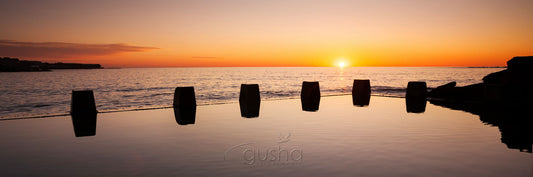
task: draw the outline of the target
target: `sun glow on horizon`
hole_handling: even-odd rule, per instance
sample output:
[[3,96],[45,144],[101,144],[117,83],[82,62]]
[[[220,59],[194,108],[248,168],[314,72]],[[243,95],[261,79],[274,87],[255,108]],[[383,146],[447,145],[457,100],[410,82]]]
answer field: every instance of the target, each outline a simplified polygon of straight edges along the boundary
[[339,62],[338,66],[339,64],[339,68],[340,66],[341,68],[345,67],[345,63],[343,62]]
[[347,67],[348,65],[347,61],[345,60],[347,59],[341,58],[337,60],[336,65],[338,67],[342,69],[343,68]]
[[533,35],[528,29],[533,28],[531,21],[533,0],[507,2],[489,1],[482,3],[470,1],[411,1],[400,3],[394,0],[387,0],[371,3],[345,0],[332,2],[312,0],[306,3],[282,0],[258,1],[212,1],[205,3],[194,1],[146,1],[132,0],[131,3],[88,1],[81,3],[74,1],[35,1],[31,3],[17,3],[10,1],[0,1],[3,14],[10,14],[9,18],[2,18],[2,31],[0,35],[0,57],[10,57],[47,62],[80,63],[98,63],[105,67],[312,67],[351,68],[373,66],[401,67],[406,66],[504,66],[513,56],[532,55],[531,42]]

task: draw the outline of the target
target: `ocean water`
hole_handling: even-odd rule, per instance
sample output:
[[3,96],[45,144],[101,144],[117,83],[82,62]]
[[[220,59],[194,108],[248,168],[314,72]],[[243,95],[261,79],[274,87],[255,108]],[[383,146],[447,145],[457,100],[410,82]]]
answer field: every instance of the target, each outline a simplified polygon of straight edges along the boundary
[[0,73],[0,119],[61,115],[68,114],[70,109],[71,95],[71,90],[93,90],[95,95],[97,110],[103,112],[171,107],[175,86],[194,86],[198,105],[229,103],[238,102],[240,84],[259,84],[262,100],[298,98],[303,81],[319,81],[322,96],[351,94],[353,79],[370,79],[373,95],[402,97],[405,93],[405,89],[409,81],[425,81],[432,88],[453,81],[459,86],[482,82],[481,78],[490,73],[502,70],[505,68],[472,68],[450,67],[352,67],[343,69],[331,67],[247,67],[225,68],[139,68],[84,70],[55,70],[51,72],[32,72]]

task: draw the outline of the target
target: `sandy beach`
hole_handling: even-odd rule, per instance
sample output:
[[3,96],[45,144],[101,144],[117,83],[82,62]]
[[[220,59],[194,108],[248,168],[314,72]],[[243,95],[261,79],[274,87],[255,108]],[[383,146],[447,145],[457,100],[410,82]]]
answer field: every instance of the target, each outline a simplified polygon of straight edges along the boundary
[[367,107],[354,107],[350,95],[322,97],[318,112],[303,112],[299,99],[262,101],[259,118],[241,118],[238,103],[198,106],[194,124],[178,125],[175,119],[173,109],[166,109],[105,113],[98,114],[96,136],[75,137],[71,117],[65,116],[48,118],[0,121],[0,164],[3,176],[182,176],[324,176],[332,174],[339,176],[532,176],[531,154],[508,148],[500,141],[501,135],[497,127],[483,124],[477,115],[428,104],[424,113],[407,113],[404,99],[373,96]]

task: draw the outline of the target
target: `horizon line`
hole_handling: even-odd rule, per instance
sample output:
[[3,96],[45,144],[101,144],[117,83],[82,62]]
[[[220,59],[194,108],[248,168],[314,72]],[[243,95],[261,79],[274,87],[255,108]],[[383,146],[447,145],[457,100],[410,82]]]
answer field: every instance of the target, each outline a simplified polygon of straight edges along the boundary
[[[137,68],[247,68],[245,67],[252,68],[258,68],[265,67],[263,68],[272,67],[278,67],[282,68],[295,67],[323,67],[340,68],[337,66],[129,66],[125,67],[115,66],[103,66],[102,69],[116,69]],[[348,66],[344,67],[344,69],[348,68],[365,67],[434,67],[465,68],[507,68],[507,66],[451,66],[453,65],[447,66],[440,66],[436,65],[430,66],[385,66],[371,65],[369,66]]]

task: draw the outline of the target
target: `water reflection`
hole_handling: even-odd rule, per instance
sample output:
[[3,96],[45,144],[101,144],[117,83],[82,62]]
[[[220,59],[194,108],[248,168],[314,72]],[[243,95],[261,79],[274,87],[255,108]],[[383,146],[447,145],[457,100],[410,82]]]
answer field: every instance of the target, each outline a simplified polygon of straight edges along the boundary
[[409,113],[424,113],[426,108],[427,102],[426,100],[422,99],[405,99],[406,101],[406,111]]
[[195,123],[196,111],[196,106],[191,106],[193,107],[174,107],[174,113],[176,122],[180,125],[184,125],[193,124]]
[[510,149],[517,149],[523,152],[527,152],[532,153],[533,137],[533,120],[528,112],[527,104],[520,104],[492,105],[480,103],[476,104],[472,103],[460,103],[446,102],[435,100],[430,100],[431,104],[437,105],[457,110],[460,110],[472,113],[480,116],[480,120],[485,123],[498,127],[501,133],[501,142],[505,144]]
[[92,114],[72,114],[71,116],[73,124],[75,136],[77,137],[94,136],[95,136],[96,133],[97,115],[96,113]]

